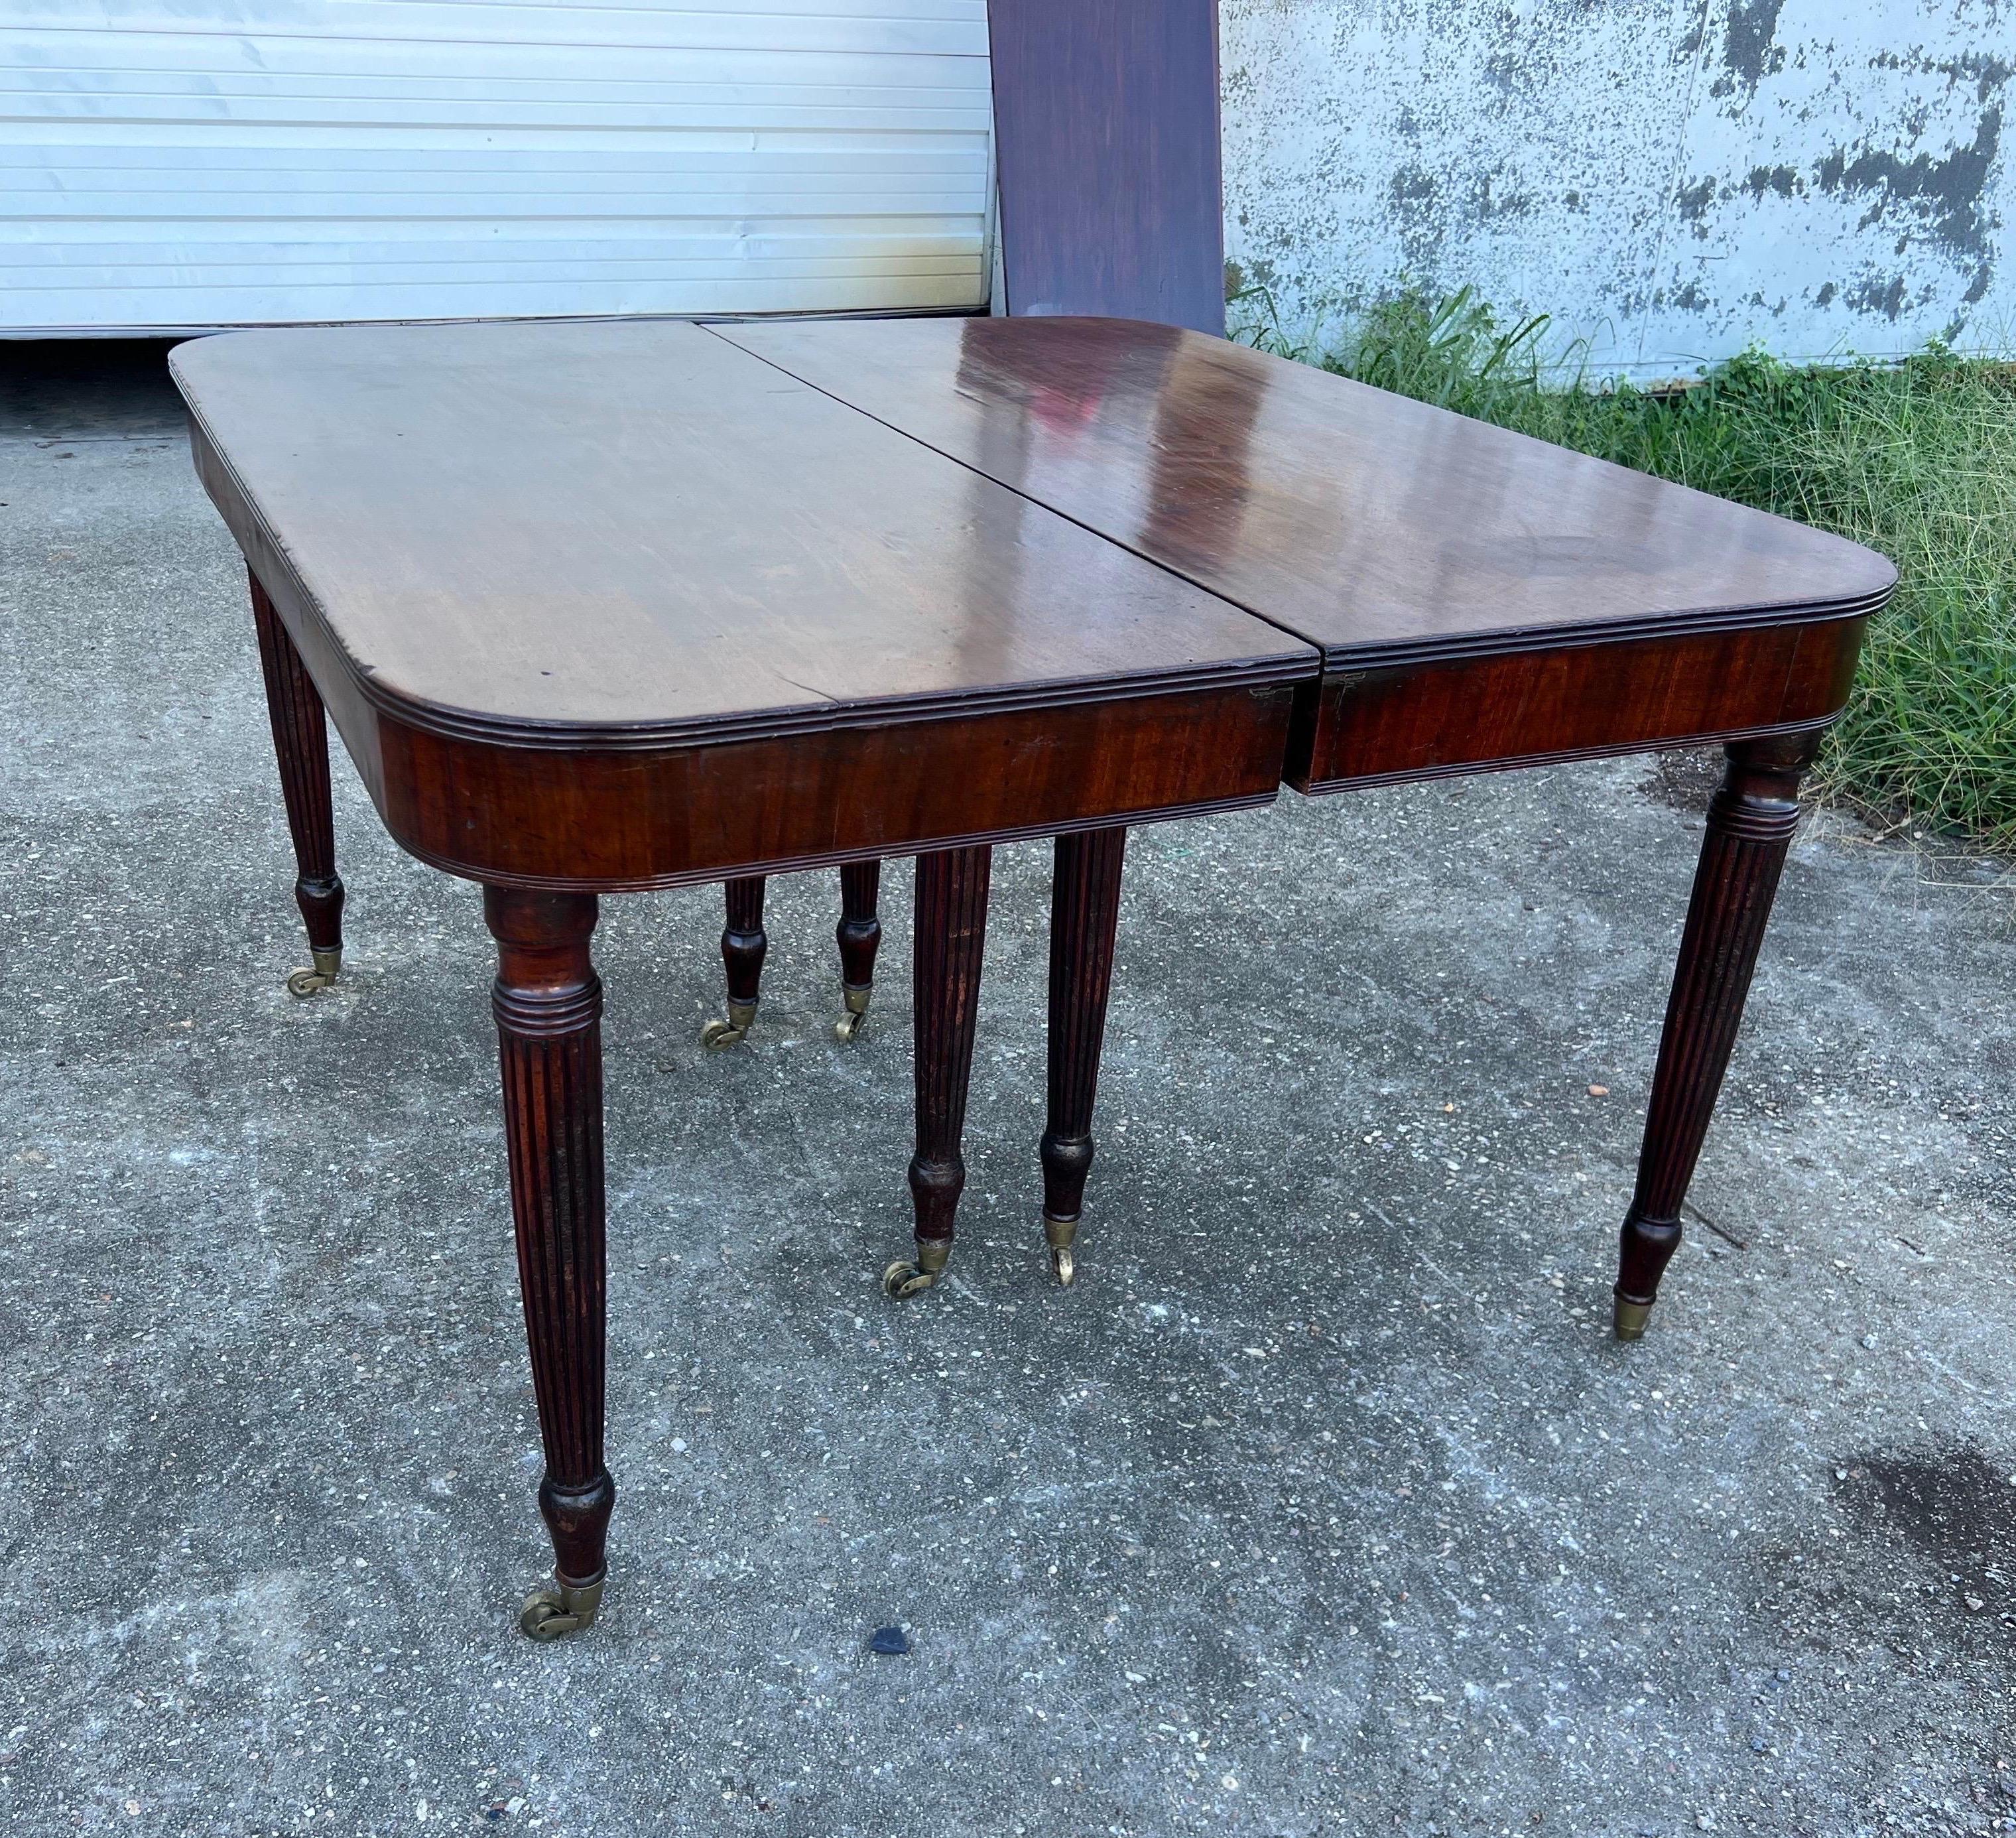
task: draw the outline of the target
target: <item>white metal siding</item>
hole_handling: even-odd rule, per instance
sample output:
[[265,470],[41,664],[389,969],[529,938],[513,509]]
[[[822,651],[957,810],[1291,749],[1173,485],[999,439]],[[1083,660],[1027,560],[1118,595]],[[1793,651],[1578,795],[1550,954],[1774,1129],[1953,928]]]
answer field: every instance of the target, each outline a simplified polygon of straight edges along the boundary
[[970,306],[987,298],[990,110],[984,0],[721,0],[704,9],[645,0],[625,6],[490,0],[7,0],[0,8],[0,334],[336,320]]

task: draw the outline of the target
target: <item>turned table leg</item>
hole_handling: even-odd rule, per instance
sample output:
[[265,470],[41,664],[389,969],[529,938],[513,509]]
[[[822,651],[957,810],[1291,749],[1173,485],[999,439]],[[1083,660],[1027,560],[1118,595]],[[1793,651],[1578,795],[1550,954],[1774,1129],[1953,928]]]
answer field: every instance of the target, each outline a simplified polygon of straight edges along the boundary
[[844,1041],[852,1041],[862,1029],[872,995],[873,968],[882,932],[877,913],[880,861],[873,859],[843,864],[841,870],[842,913],[835,932],[841,962],[844,1015],[835,1025],[836,1036]]
[[1049,966],[1046,1127],[1039,1144],[1044,1184],[1043,1224],[1053,1270],[1060,1284],[1069,1286],[1075,1276],[1074,1248],[1094,1144],[1090,1132],[1114,958],[1126,832],[1124,827],[1111,827],[1056,838]]
[[965,1171],[960,1147],[971,1064],[985,941],[992,850],[985,845],[930,852],[917,858],[914,961],[916,1151],[907,1170],[915,1212],[916,1261],[893,1263],[884,1274],[884,1292],[900,1299],[933,1287],[948,1263]]
[[535,1639],[550,1639],[589,1625],[596,1618],[604,1584],[606,1532],[615,1494],[603,1458],[606,1314],[600,986],[589,953],[598,909],[595,896],[485,887],[485,919],[499,946],[499,971],[493,986],[519,1273],[546,1466],[538,1501],[556,1551],[555,1588],[528,1596],[520,1616],[521,1628]]
[[1784,859],[1799,819],[1798,784],[1820,748],[1820,736],[1804,733],[1730,744],[1723,783],[1712,800],[1664,1026],[1633,1199],[1622,1227],[1613,1323],[1618,1339],[1635,1339],[1643,1335],[1663,1271],[1681,1240],[1680,1212],[1729,1061]]
[[726,971],[727,1018],[710,1020],[702,1029],[702,1044],[710,1050],[725,1049],[745,1038],[753,1024],[760,996],[761,977],[769,944],[763,927],[763,912],[766,881],[763,876],[729,878],[725,884],[726,918],[722,939],[722,952]]
[[297,997],[311,996],[336,981],[341,956],[341,914],[345,891],[335,871],[329,761],[324,705],[283,622],[260,582],[248,571],[252,605],[283,799],[297,867],[296,898],[307,929],[313,968],[293,971],[286,986]]

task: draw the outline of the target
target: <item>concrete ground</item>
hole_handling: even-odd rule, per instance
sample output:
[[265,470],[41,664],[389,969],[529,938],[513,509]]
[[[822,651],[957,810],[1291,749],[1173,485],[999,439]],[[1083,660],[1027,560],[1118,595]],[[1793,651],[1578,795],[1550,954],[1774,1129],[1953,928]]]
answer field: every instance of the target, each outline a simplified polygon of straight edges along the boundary
[[[909,866],[887,874],[884,979],[863,1040],[834,1043],[833,876],[776,885],[767,1005],[746,1049],[706,1057],[695,1036],[719,994],[715,890],[606,903],[614,1580],[601,1624],[550,1648],[520,1637],[515,1605],[546,1565],[486,993],[492,964],[474,891],[399,854],[340,761],[337,813],[351,953],[337,991],[303,1004],[281,986],[303,954],[241,571],[193,478],[156,351],[112,351],[56,372],[0,348],[0,1243],[6,1638],[0,1645],[0,1824],[9,1834],[500,1832],[856,1835],[1831,1834],[2016,1831],[2016,1216],[2011,1203],[2016,885],[1999,867],[1821,816],[1797,844],[1684,1245],[1645,1342],[1607,1337],[1612,1253],[1699,827],[1689,778],[1640,760],[1358,795],[1139,833],[1133,842],[1079,1287],[1049,1286],[1037,1224],[1047,854],[1001,851],[967,1141],[972,1174],[950,1287],[898,1310],[875,1278],[907,1245]],[[866,1650],[885,1623],[909,1631],[907,1657]]]

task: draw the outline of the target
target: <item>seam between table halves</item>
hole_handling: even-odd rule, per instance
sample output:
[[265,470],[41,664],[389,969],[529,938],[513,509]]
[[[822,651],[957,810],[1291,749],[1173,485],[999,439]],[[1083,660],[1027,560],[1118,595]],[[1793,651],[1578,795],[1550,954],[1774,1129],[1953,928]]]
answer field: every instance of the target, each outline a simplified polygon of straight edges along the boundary
[[1276,619],[1243,603],[1221,589],[1201,582],[1173,566],[974,463],[802,375],[772,356],[741,344],[716,329],[718,324],[743,322],[697,320],[696,326],[726,344],[830,400],[1047,513],[1069,523],[1107,544],[1308,647],[1320,660],[1327,661],[1328,649]]

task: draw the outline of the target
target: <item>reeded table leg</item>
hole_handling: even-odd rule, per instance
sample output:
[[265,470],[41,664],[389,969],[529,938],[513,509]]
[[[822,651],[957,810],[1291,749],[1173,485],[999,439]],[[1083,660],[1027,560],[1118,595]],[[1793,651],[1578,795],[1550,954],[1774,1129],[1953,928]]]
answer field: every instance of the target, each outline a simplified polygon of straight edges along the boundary
[[1619,1339],[1642,1337],[1663,1270],[1682,1238],[1679,1213],[1729,1061],[1784,862],[1799,818],[1798,784],[1819,749],[1819,736],[1800,734],[1731,744],[1723,782],[1712,802],[1662,1034],[1633,1199],[1623,1227],[1613,1323]]
[[1074,1247],[1094,1145],[1090,1132],[1113,964],[1126,833],[1125,827],[1114,827],[1056,838],[1049,964],[1046,1128],[1039,1144],[1045,1190],[1043,1221],[1053,1270],[1060,1283],[1068,1287],[1075,1276]]
[[308,933],[313,968],[294,971],[286,978],[289,992],[299,998],[311,996],[336,981],[341,956],[341,914],[345,893],[334,867],[331,783],[324,704],[261,582],[247,571],[282,791],[297,867],[296,897]]
[[726,971],[728,1019],[711,1019],[702,1029],[701,1043],[711,1051],[725,1048],[743,1040],[752,1025],[759,1000],[761,977],[769,944],[762,921],[766,879],[758,876],[731,878],[725,883],[726,920],[721,947]]
[[844,1015],[835,1025],[836,1036],[843,1041],[852,1041],[862,1029],[872,995],[873,967],[882,933],[877,913],[880,861],[872,860],[843,864],[841,870],[843,912],[835,932],[841,961]]
[[965,1172],[960,1144],[969,1084],[985,941],[992,851],[985,845],[931,852],[918,857],[915,903],[914,995],[916,1128],[916,1151],[908,1171],[915,1213],[916,1260],[891,1264],[883,1275],[885,1293],[900,1299],[933,1287],[948,1263]]
[[520,1616],[522,1630],[535,1639],[551,1639],[590,1624],[599,1609],[605,1576],[605,1538],[615,1489],[604,1464],[605,1243],[601,1049],[599,1028],[603,995],[589,952],[599,907],[593,895],[541,892],[486,886],[485,919],[499,945],[499,968],[494,989],[519,1273],[546,1465],[538,1501],[554,1544],[556,1587],[528,1596]]

